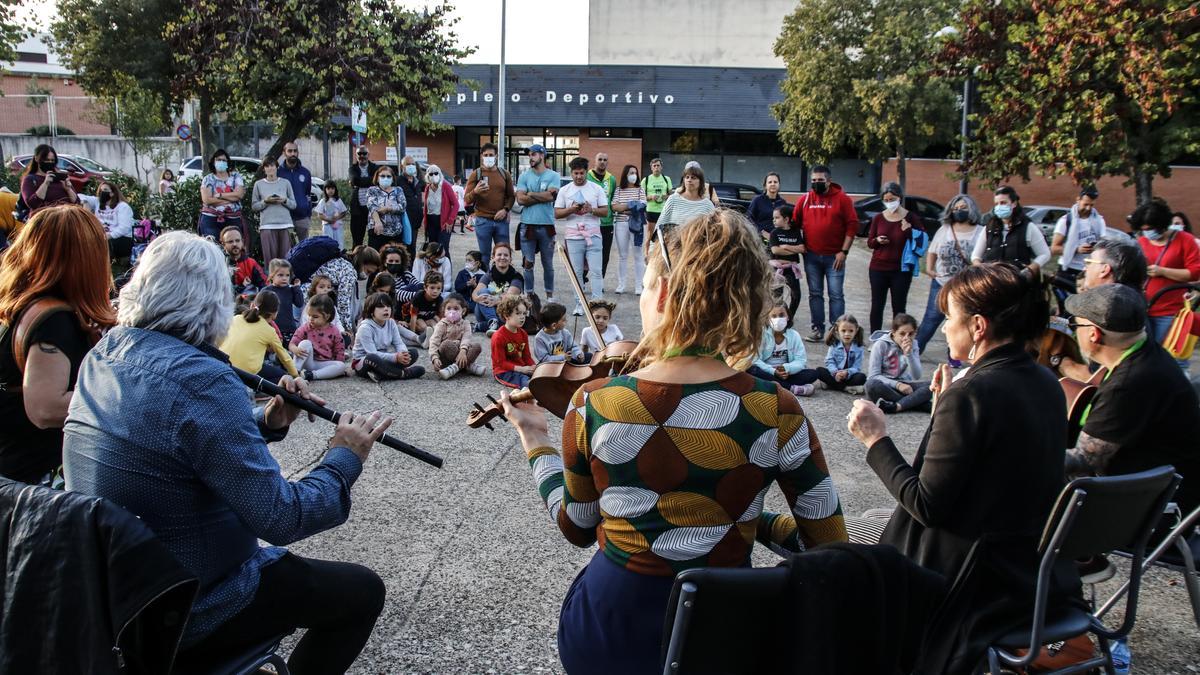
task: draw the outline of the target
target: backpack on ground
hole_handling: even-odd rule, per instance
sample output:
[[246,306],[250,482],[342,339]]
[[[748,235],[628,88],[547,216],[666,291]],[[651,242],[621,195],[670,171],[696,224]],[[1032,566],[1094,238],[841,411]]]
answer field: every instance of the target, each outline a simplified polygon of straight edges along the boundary
[[135,244],[147,244],[161,234],[161,227],[151,219],[145,218],[133,226],[133,238]]
[[317,269],[330,260],[340,255],[340,245],[330,237],[321,235],[310,237],[292,247],[287,256],[287,260],[292,266],[293,274],[303,282],[308,282]]

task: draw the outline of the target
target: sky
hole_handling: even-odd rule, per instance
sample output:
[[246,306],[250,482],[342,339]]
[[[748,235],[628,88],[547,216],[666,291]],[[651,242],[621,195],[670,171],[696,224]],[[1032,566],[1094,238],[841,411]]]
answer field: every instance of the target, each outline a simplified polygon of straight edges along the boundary
[[[588,0],[556,0],[552,4],[541,0],[507,0],[507,42],[506,46],[507,62],[519,64],[586,64],[588,57]],[[465,63],[499,63],[500,49],[501,0],[453,0],[453,16],[459,20],[453,27],[461,45],[474,47],[476,52],[464,59]],[[54,15],[55,0],[25,0],[25,9],[43,29]],[[414,9],[437,4],[426,0],[394,0],[398,5]]]

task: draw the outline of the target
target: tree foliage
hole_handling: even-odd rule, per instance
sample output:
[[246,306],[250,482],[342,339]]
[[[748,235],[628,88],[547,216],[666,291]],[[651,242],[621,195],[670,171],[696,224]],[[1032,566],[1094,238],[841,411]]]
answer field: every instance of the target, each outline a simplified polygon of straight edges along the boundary
[[27,32],[22,26],[21,22],[17,16],[17,11],[22,4],[22,0],[0,0],[0,61],[15,61],[15,47],[23,38]]
[[419,129],[432,126],[432,115],[458,82],[451,65],[468,53],[457,48],[448,4],[422,12],[404,9],[387,0],[361,0],[354,2],[323,0],[186,0],[182,17],[168,26],[167,36],[175,56],[173,83],[177,95],[198,97],[204,109],[206,99],[218,103],[222,109],[244,119],[271,119],[279,122],[280,136],[272,150],[278,152],[284,142],[294,139],[312,123],[329,121],[334,115],[347,113],[350,102],[368,102],[371,133],[389,138],[401,121]]
[[894,154],[900,159],[900,176],[903,184],[905,157],[954,138],[957,100],[952,82],[930,74],[932,59],[941,44],[931,36],[953,19],[955,4],[949,0],[881,0],[872,3],[835,0],[801,0],[794,12],[786,18],[774,52],[785,61],[787,72],[783,85],[784,100],[772,108],[780,124],[779,138],[787,150],[821,162],[848,150],[856,150],[865,158],[878,161]]
[[167,132],[169,120],[164,117],[165,102],[160,94],[142,88],[128,75],[118,74],[118,81],[124,80],[125,86],[122,93],[105,99],[98,109],[99,122],[110,126],[117,136],[122,137],[134,153],[134,163],[139,180],[142,176],[142,157],[149,157],[155,166],[159,165],[170,152],[169,148],[164,152],[162,142],[155,139]]
[[959,37],[947,44],[939,59],[948,72],[974,70],[982,112],[973,116],[979,127],[964,168],[972,174],[1000,180],[1015,175],[1028,179],[1034,167],[1048,175],[1068,175],[1079,184],[1108,175],[1126,176],[1135,185],[1139,204],[1151,198],[1153,177],[1170,175],[1170,161],[1200,151],[1200,6],[1193,0],[970,0],[961,12]]

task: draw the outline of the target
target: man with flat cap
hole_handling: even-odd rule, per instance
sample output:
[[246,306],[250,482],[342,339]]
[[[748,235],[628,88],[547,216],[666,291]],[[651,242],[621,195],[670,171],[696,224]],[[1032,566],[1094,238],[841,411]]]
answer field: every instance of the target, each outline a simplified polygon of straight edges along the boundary
[[1083,418],[1082,430],[1075,448],[1067,450],[1066,470],[1067,476],[1129,474],[1169,464],[1184,478],[1174,498],[1186,514],[1200,503],[1200,401],[1192,386],[1173,358],[1146,334],[1146,303],[1141,293],[1123,284],[1105,284],[1068,297],[1065,308],[1074,317],[1071,323],[1082,354],[1108,370]]

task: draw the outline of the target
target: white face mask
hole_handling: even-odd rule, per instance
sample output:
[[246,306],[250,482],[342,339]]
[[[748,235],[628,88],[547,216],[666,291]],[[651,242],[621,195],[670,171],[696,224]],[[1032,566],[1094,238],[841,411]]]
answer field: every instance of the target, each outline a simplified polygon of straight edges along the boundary
[[427,174],[427,178],[429,182],[436,185],[436,184],[440,183],[441,179],[441,174]]
[[894,201],[884,201],[883,205],[886,210],[890,212],[894,211],[898,209],[900,205],[900,200]]
[[786,317],[771,317],[769,321],[771,328],[776,332],[783,332],[787,327],[787,323],[788,321]]
[[638,182],[638,175],[632,172],[627,175],[628,182],[635,184]]
[[496,164],[496,157],[492,156],[483,156],[482,159],[482,163],[484,167],[489,168],[493,168]]
[[1180,232],[1184,231],[1184,224],[1170,224],[1169,229],[1176,232]]

